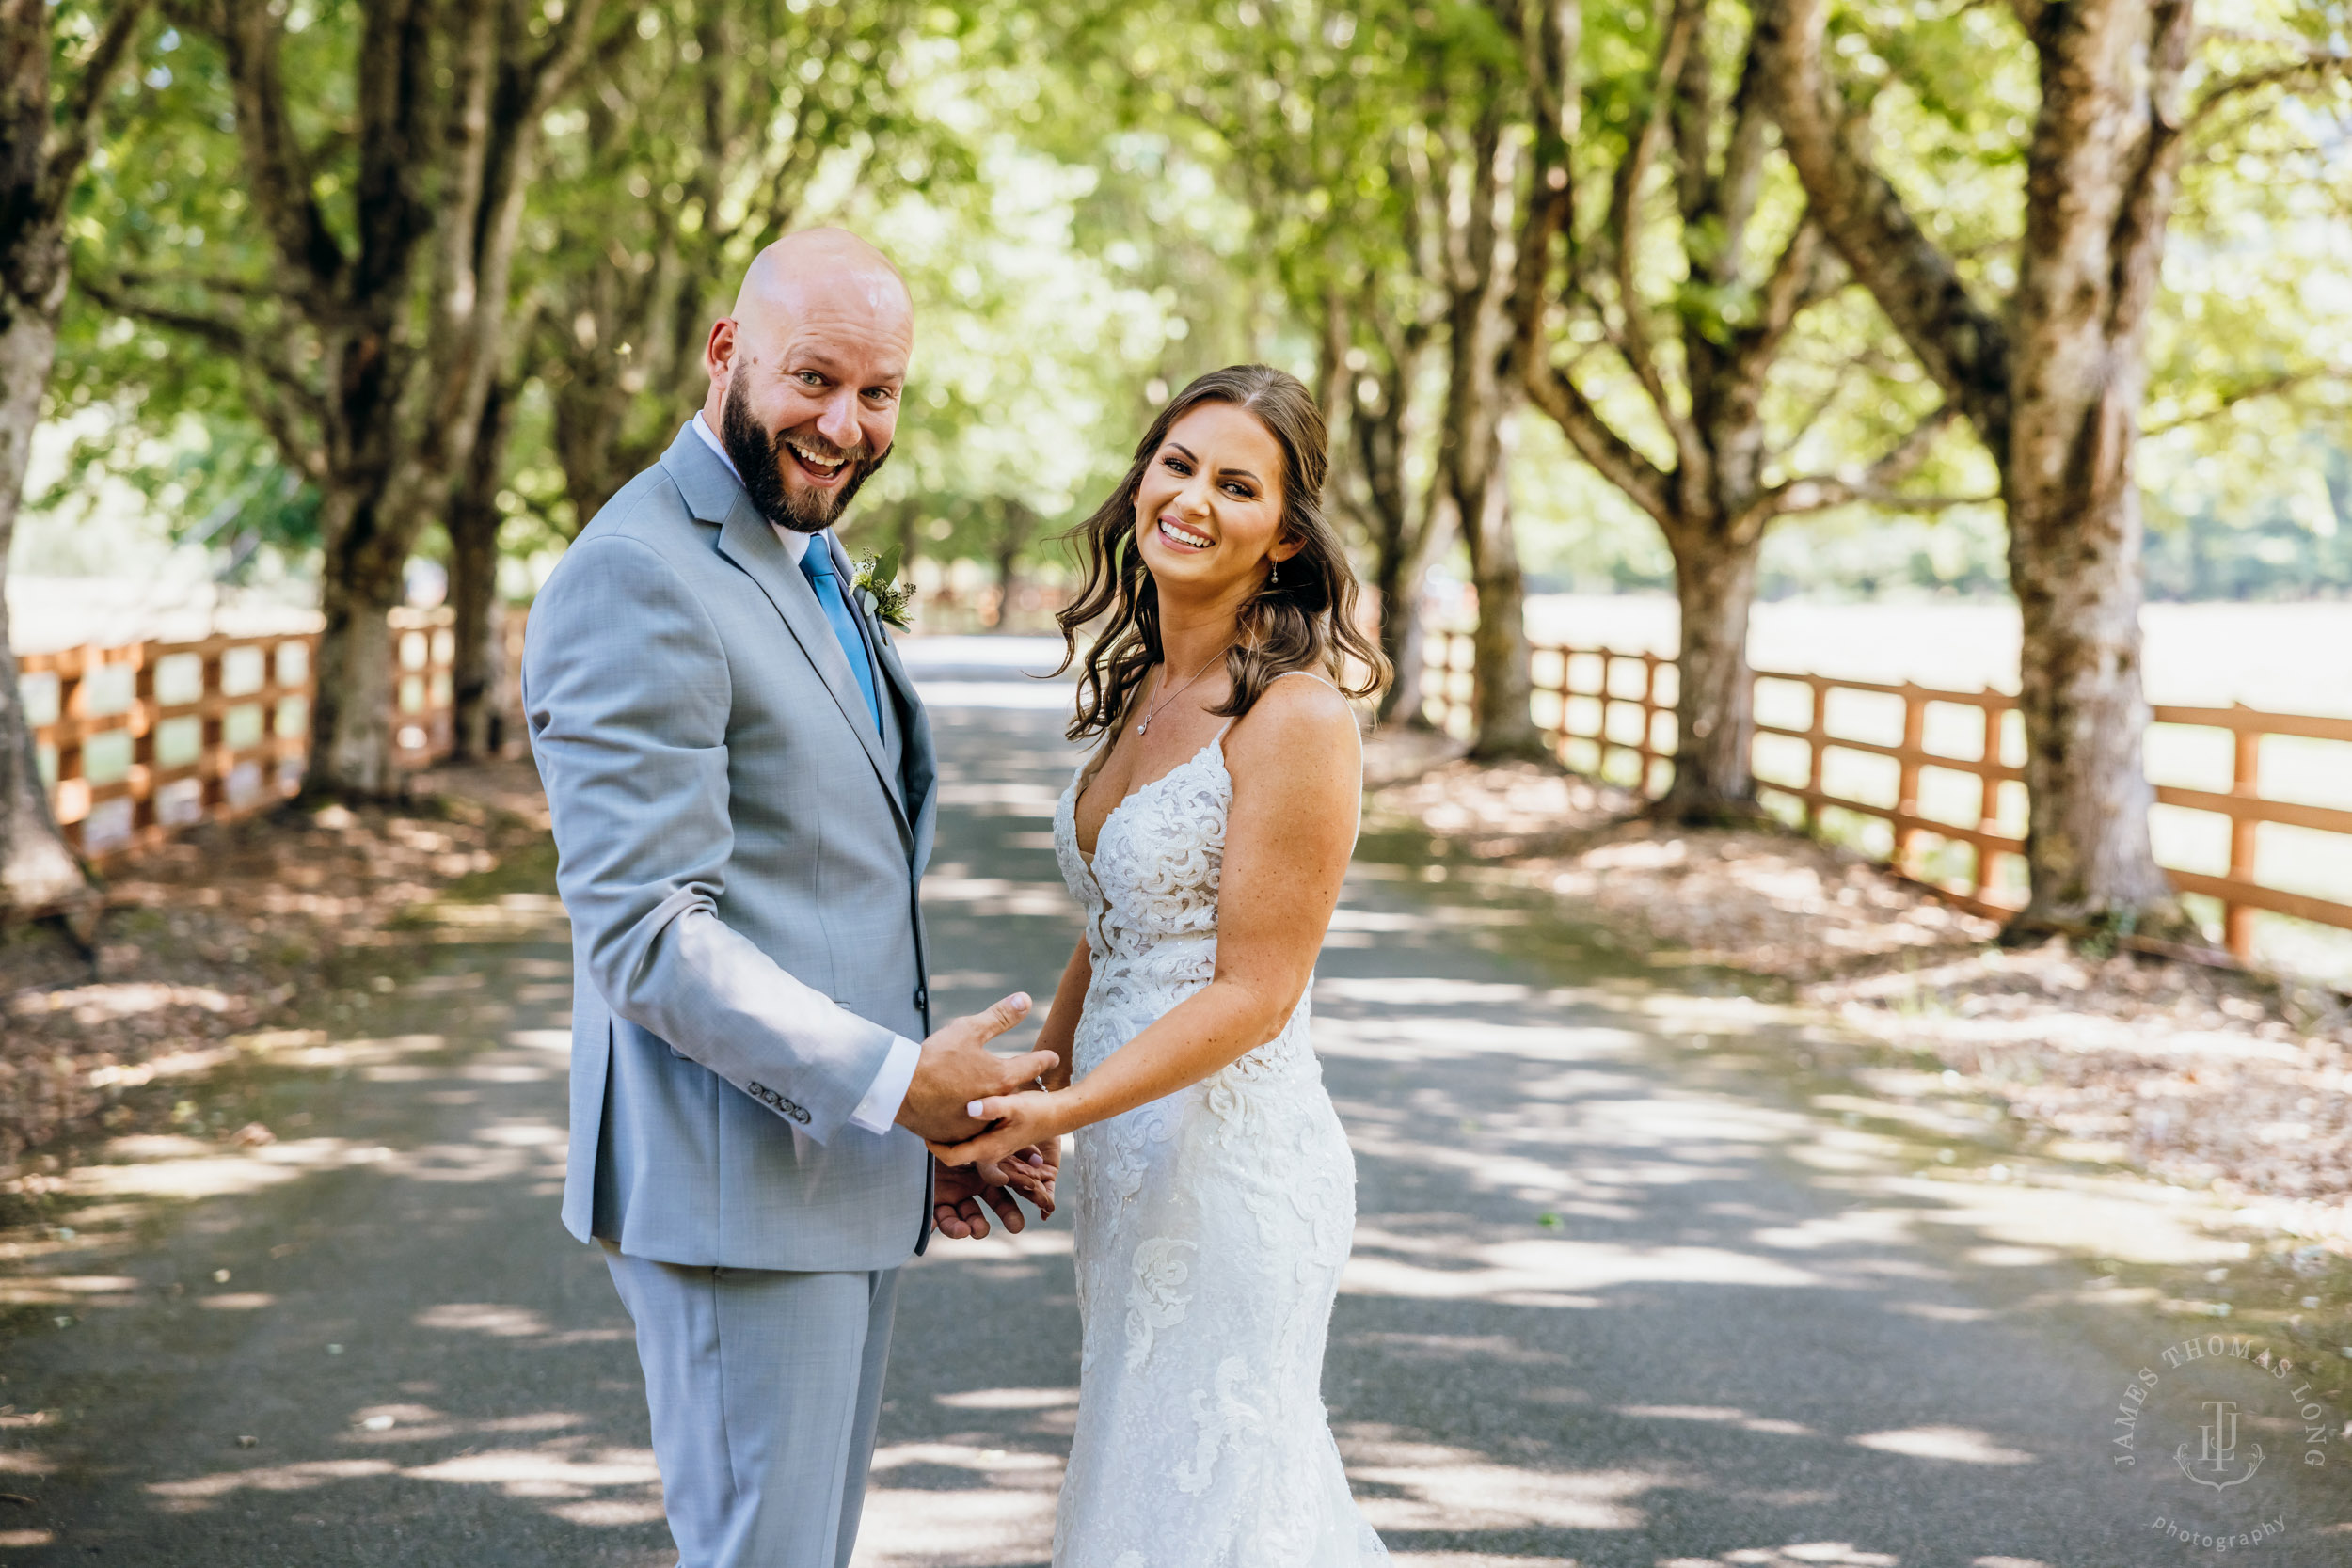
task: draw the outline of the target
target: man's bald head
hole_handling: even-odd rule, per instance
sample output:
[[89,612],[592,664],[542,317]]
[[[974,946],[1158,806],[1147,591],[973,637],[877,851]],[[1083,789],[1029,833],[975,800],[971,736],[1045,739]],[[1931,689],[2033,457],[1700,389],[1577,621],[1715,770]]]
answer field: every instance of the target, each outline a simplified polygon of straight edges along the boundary
[[898,268],[877,248],[843,229],[819,228],[788,234],[760,250],[745,272],[733,309],[737,322],[768,324],[803,309],[829,307],[865,312],[879,326],[899,325],[912,342],[912,297]]
[[705,352],[711,386],[703,413],[732,457],[756,507],[777,524],[811,533],[829,525],[891,449],[913,338],[912,301],[902,277],[882,252],[844,230],[818,229],[788,235],[761,250],[745,273],[731,317],[715,325]]

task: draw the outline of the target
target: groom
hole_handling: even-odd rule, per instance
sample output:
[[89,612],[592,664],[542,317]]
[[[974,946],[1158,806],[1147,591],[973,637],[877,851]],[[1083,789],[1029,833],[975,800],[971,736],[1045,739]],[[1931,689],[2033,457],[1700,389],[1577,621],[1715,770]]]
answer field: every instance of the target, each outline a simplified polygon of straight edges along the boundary
[[709,395],[659,462],[627,484],[581,532],[534,602],[523,662],[526,716],[551,813],[576,958],[570,1145],[562,1218],[576,1237],[598,1241],[636,1330],[668,1516],[684,1568],[835,1568],[850,1559],[874,1434],[899,1265],[922,1248],[934,1217],[949,1235],[987,1234],[982,1196],[1017,1230],[1018,1205],[971,1169],[933,1172],[922,1138],[954,1141],[978,1131],[964,1105],[1029,1082],[1057,1060],[1046,1052],[1002,1059],[984,1046],[1028,1009],[1022,995],[931,1032],[917,890],[936,819],[935,762],[924,711],[886,635],[862,608],[830,524],[890,451],[914,329],[905,284],[878,251],[838,230],[780,240],[756,258],[706,348]]

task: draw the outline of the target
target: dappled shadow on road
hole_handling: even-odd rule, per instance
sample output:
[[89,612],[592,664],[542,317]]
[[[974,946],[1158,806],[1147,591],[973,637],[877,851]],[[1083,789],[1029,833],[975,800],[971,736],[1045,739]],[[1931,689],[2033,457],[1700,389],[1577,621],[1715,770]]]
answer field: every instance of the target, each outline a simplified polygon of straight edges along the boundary
[[[2292,1528],[2263,1547],[2274,1562],[2340,1560],[2346,1500],[2286,1468],[2236,1494],[2200,1492],[2170,1469],[2170,1440],[2198,1441],[2193,1410],[2145,1465],[2118,1474],[2111,1419],[2134,1372],[2212,1322],[2157,1313],[2157,1292],[2111,1289],[2116,1261],[2209,1279],[2247,1252],[2203,1212],[2158,1202],[2144,1184],[2020,1159],[1968,1104],[1911,1091],[1899,1064],[1868,1069],[1873,1092],[1799,1065],[1841,1050],[1821,1023],[1739,995],[1726,975],[1645,973],[1497,885],[1424,884],[1422,867],[1366,863],[1352,901],[1393,912],[1430,911],[1430,932],[1327,955],[1317,993],[1318,1045],[1362,1166],[1362,1216],[1342,1305],[1331,1394],[1372,1513],[1394,1546],[1421,1553],[1554,1557],[1588,1564],[1799,1561],[1975,1564],[2192,1561],[2201,1553],[2149,1532],[2154,1518],[2217,1535],[2282,1516]],[[2262,1415],[2274,1449],[2301,1436],[2284,1402]],[[1498,1460],[1562,1484],[1498,1488]]]
[[199,1128],[206,1096],[225,1097],[282,1134],[258,1148],[184,1133],[119,1139],[66,1178],[53,1219],[4,1286],[13,1309],[0,1482],[31,1499],[0,1518],[5,1560],[138,1564],[559,1562],[646,1567],[670,1560],[629,1329],[596,1255],[564,1237],[553,1217],[563,1162],[568,953],[544,931],[502,946],[449,945],[353,1038],[328,1031],[283,1031],[246,1049],[227,1074],[191,1091]]

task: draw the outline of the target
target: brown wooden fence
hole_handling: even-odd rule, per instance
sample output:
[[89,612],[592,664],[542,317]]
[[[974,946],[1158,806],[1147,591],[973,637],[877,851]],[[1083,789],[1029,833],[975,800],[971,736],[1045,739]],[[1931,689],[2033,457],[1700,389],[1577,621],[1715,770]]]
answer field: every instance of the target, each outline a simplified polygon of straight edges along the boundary
[[[1994,690],[1966,692],[1758,670],[1755,766],[1760,796],[1809,828],[1864,840],[1897,869],[1972,909],[1998,917],[2023,904],[2025,802],[2022,726],[2014,695]],[[2352,744],[2352,719],[2272,713],[2244,707],[2155,706],[2153,720],[2227,747],[2230,781],[2227,790],[2157,783],[2156,802],[2188,817],[2182,835],[2226,841],[2226,866],[2216,872],[2167,865],[2177,889],[2218,903],[2225,945],[2241,958],[2252,950],[2254,912],[2264,911],[2352,930],[2352,905],[2258,879],[2257,847],[2265,824],[2325,836],[2321,858],[2352,865],[2352,810],[2265,795],[2262,761],[2265,737]],[[1675,735],[1672,657],[1600,648],[1545,646],[1534,650],[1535,714],[1562,760],[1591,773],[1624,775],[1645,794],[1661,794],[1670,781]],[[1467,633],[1431,635],[1425,712],[1433,721],[1460,731],[1470,721],[1471,642]],[[2352,781],[2352,749],[2301,772]]]
[[[70,843],[92,860],[103,861],[152,843],[179,827],[244,815],[299,792],[308,759],[310,706],[315,691],[316,633],[213,636],[194,641],[82,647],[18,656],[20,682],[40,768],[51,785],[53,805]],[[449,610],[395,610],[391,619],[394,661],[393,737],[395,759],[403,768],[421,768],[448,752],[452,740],[452,669],[455,642]]]

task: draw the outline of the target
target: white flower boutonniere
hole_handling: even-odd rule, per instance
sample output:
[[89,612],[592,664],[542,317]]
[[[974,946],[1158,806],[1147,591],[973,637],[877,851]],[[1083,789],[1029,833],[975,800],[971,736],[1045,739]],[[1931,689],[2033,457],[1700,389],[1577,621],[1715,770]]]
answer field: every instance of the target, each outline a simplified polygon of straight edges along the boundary
[[870,615],[903,632],[909,629],[909,610],[915,591],[912,585],[896,579],[901,552],[895,548],[884,554],[853,558],[852,590]]

